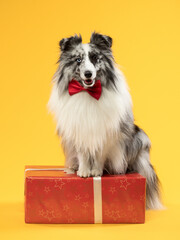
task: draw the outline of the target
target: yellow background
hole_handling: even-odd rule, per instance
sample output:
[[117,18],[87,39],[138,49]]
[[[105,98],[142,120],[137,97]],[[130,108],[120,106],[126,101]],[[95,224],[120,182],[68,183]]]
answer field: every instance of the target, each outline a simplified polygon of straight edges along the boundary
[[[1,0],[0,5],[0,120],[0,159],[1,163],[0,184],[0,234],[4,234],[2,239],[33,239],[73,239],[131,239],[157,239],[180,239],[179,223],[180,203],[180,182],[179,178],[180,166],[180,146],[179,142],[180,130],[179,124],[180,120],[180,89],[180,0],[154,0],[148,1],[144,0],[115,0],[67,1],[57,0],[45,1]],[[163,200],[168,210],[158,212],[149,210],[146,215],[146,224],[142,225],[30,225],[24,224],[23,213],[23,203],[24,165],[29,164],[58,165],[64,163],[64,156],[58,138],[55,134],[55,124],[52,120],[52,116],[48,115],[46,106],[50,95],[52,77],[57,67],[56,62],[59,56],[59,50],[58,43],[60,39],[78,33],[82,33],[83,41],[88,43],[91,33],[95,30],[113,37],[113,51],[116,61],[120,66],[127,79],[133,101],[133,109],[136,123],[147,132],[152,142],[151,161],[155,167],[163,186]]]

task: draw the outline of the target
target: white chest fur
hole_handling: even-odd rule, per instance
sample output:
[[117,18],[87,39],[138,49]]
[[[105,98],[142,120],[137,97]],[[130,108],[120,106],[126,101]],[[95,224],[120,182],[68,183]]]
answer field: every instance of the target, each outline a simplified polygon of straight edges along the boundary
[[[84,150],[88,150],[93,153],[98,150],[103,148],[104,144],[106,144],[108,138],[112,138],[112,140],[119,130],[120,123],[123,118],[126,114],[127,106],[129,106],[129,101],[127,91],[120,93],[109,90],[105,88],[102,89],[102,94],[99,100],[97,100],[91,96],[86,92],[81,92],[70,96],[68,92],[66,92],[59,96],[56,84],[53,88],[50,100],[49,101],[49,108],[55,115],[57,123],[57,128],[61,136],[67,141],[72,141],[76,148],[77,149],[83,148]],[[122,96],[125,94],[126,96]]]

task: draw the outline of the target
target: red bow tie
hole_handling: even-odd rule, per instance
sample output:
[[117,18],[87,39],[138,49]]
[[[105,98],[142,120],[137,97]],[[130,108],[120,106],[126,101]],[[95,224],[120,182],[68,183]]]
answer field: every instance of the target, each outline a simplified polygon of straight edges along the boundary
[[70,95],[72,95],[78,93],[82,91],[86,91],[93,97],[98,100],[99,100],[99,99],[101,95],[102,87],[101,89],[101,84],[100,80],[97,80],[93,86],[88,88],[87,89],[82,86],[79,82],[73,79],[72,79],[69,84],[68,89]]

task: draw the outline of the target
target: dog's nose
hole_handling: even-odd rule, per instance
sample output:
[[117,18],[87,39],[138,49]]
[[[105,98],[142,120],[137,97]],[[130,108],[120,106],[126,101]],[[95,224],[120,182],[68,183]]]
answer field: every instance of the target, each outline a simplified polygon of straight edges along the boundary
[[92,72],[88,71],[84,71],[86,72],[84,74],[86,78],[90,78],[92,76]]

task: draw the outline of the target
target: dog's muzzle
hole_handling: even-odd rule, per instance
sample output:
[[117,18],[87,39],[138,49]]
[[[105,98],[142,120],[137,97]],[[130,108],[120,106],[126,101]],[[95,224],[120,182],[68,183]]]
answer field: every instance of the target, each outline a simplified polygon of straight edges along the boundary
[[92,87],[95,83],[95,79],[91,80],[93,79],[85,79],[87,80],[83,80],[82,82],[85,88],[86,87]]

